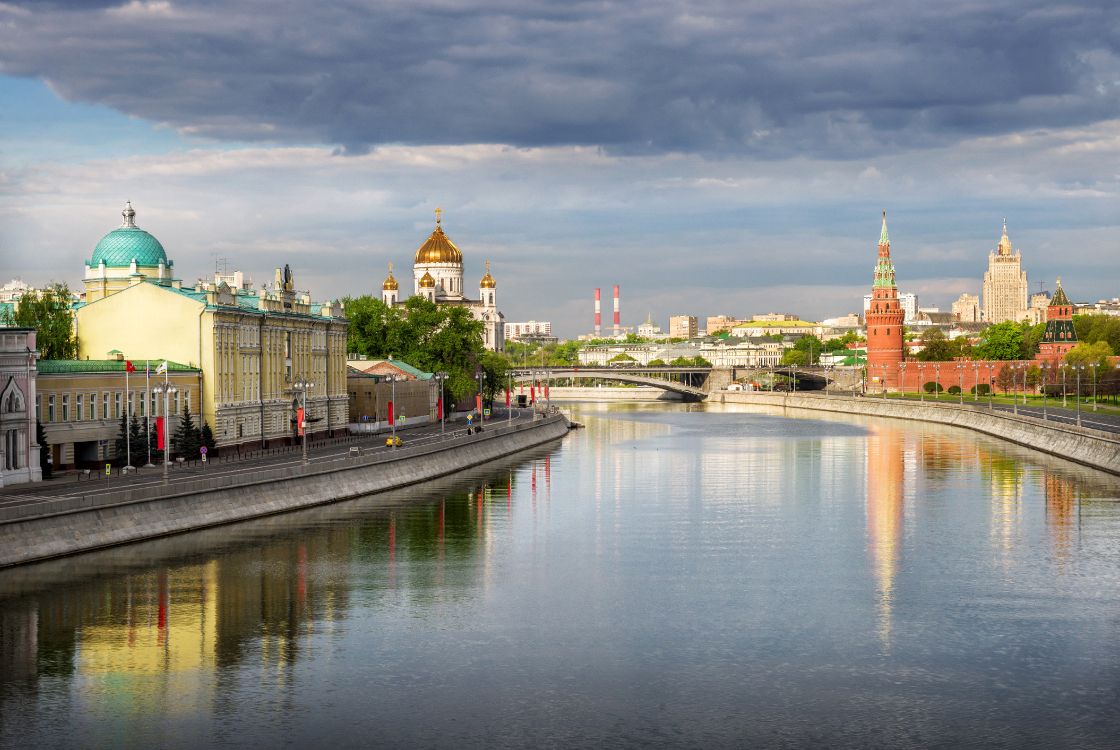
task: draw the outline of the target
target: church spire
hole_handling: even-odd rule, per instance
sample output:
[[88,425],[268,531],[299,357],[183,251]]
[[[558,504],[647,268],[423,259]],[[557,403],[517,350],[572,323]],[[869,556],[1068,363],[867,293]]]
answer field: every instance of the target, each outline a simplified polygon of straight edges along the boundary
[[884,245],[889,247],[890,242],[888,233],[885,208],[882,213],[882,223],[881,234],[879,243],[882,247]]

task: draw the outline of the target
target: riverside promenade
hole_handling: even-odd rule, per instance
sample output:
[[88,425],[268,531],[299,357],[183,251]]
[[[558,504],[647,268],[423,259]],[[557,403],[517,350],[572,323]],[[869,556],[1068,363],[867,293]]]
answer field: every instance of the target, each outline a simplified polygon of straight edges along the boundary
[[143,473],[115,480],[63,480],[53,491],[31,486],[15,488],[0,499],[0,567],[7,566],[253,518],[394,489],[446,475],[561,438],[569,428],[568,420],[556,410],[527,412],[511,422],[499,417],[487,422],[483,431],[469,434],[463,425],[441,434],[438,424],[400,435],[405,442],[400,448],[384,447],[385,435],[323,446],[309,452],[307,464],[299,451],[285,451],[215,466],[173,469],[173,480],[163,485],[161,472]]
[[1050,409],[1047,420],[1041,417],[1040,410],[1019,408],[1019,414],[1013,413],[1012,407],[990,409],[986,403],[966,404],[888,398],[843,396],[815,392],[795,393],[753,391],[715,392],[707,399],[714,403],[734,403],[788,409],[854,414],[930,422],[961,427],[992,436],[1120,476],[1120,422],[1110,415],[1095,415],[1096,428],[1088,427],[1084,416],[1081,428],[1071,423],[1069,410]]

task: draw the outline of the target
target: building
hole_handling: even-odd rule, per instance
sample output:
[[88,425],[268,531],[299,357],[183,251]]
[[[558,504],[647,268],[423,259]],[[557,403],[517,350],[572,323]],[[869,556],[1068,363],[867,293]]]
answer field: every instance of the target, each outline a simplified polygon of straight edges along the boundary
[[682,338],[686,339],[695,338],[698,334],[698,321],[696,316],[687,315],[671,316],[669,322],[669,336],[673,338]]
[[748,368],[764,368],[780,366],[785,351],[793,347],[793,339],[784,339],[780,341],[764,338],[755,338],[742,340],[735,339],[706,343],[700,347],[700,355],[717,368],[743,367]]
[[821,336],[825,328],[819,324],[812,322],[800,320],[785,320],[783,321],[754,321],[737,323],[730,330],[731,335],[735,337],[752,338],[771,335],[779,336],[811,334]]
[[101,359],[111,350],[119,350],[131,361],[168,359],[202,371],[202,385],[196,408],[202,420],[210,425],[219,447],[295,440],[297,433],[295,416],[302,393],[296,383],[305,382],[309,433],[330,434],[347,426],[346,358],[347,323],[338,302],[313,303],[308,292],[297,291],[291,268],[276,269],[274,285],[256,290],[202,282],[187,288],[171,275],[174,265],[157,239],[136,225],[134,209],[126,204],[122,226],[102,237],[86,264],[86,301],[76,309],[76,329],[80,358]]
[[504,336],[506,341],[524,339],[531,339],[548,338],[552,337],[551,330],[551,323],[548,321],[537,321],[531,320],[524,322],[518,322],[514,323],[508,322],[504,324]]
[[347,388],[349,401],[348,418],[352,432],[385,430],[389,428],[389,403],[393,403],[394,417],[398,426],[426,423],[438,420],[439,383],[431,373],[422,371],[400,360],[360,359],[348,360]]
[[1029,306],[1026,318],[1031,325],[1035,325],[1047,322],[1047,315],[1051,300],[1049,293],[1045,292],[1040,292],[1030,296]]
[[903,330],[904,314],[899,303],[886,220],[886,214],[884,210],[880,238],[878,246],[878,261],[875,268],[871,304],[866,314],[868,379],[884,387],[895,387],[899,378],[899,364],[903,359]]
[[649,313],[645,322],[639,325],[637,329],[637,336],[644,338],[658,338],[663,336],[661,328],[655,324],[652,318],[652,313]]
[[860,315],[854,313],[848,313],[847,315],[826,319],[821,321],[822,326],[833,329],[857,329],[861,327]]
[[957,300],[952,303],[951,311],[957,321],[971,323],[979,322],[981,318],[980,305],[980,298],[976,295],[962,293]]
[[38,481],[42,479],[40,464],[40,449],[36,437],[35,415],[32,409],[37,397],[37,385],[36,370],[38,355],[35,330],[26,328],[0,328],[0,487],[13,484]]
[[707,316],[706,323],[706,329],[707,335],[714,335],[721,332],[729,331],[735,325],[741,321],[733,317],[725,315]]
[[[131,362],[137,369],[126,378],[126,361],[123,356],[110,359],[40,360],[38,364],[36,414],[43,427],[53,466],[57,468],[99,468],[104,462],[116,459],[115,442],[120,433],[122,414],[136,415],[146,434],[150,418],[163,415],[163,397],[150,389],[165,381],[176,387],[177,393],[168,396],[168,430],[173,434],[184,408],[196,415],[203,383],[201,369],[169,360],[166,374],[155,372],[165,359]],[[151,367],[150,377],[145,376],[145,364]],[[150,422],[150,430],[155,431],[155,422]]]
[[997,249],[989,254],[989,269],[984,275],[982,292],[983,298],[983,317],[985,322],[992,324],[1008,321],[1018,322],[1028,317],[1028,297],[1029,287],[1026,272],[1022,270],[1020,251],[1012,251],[1005,220],[1002,234]]
[[[496,302],[496,282],[490,271],[490,261],[486,261],[486,270],[478,286],[478,300],[465,297],[463,258],[461,251],[445,234],[441,225],[442,210],[437,207],[435,229],[415,253],[413,268],[413,294],[438,304],[465,307],[474,318],[483,324],[483,343],[486,349],[502,352],[506,338],[504,327],[504,315],[498,310]],[[383,283],[383,300],[389,307],[402,304],[399,294],[399,283],[393,275],[393,265],[389,264],[389,274]]]
[[1067,352],[1074,348],[1078,342],[1076,332],[1072,320],[1074,309],[1063,289],[1059,278],[1056,284],[1056,289],[1047,311],[1046,326],[1036,359],[1056,363],[1061,362]]

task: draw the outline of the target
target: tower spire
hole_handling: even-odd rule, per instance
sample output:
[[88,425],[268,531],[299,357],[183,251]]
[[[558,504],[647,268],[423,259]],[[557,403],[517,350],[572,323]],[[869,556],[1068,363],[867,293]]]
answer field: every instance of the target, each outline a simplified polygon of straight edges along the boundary
[[889,245],[890,243],[886,218],[885,208],[882,213],[882,223],[881,234],[879,242],[880,245]]
[[438,207],[434,211],[436,218],[436,225],[437,229],[441,228],[441,223],[442,209]]
[[122,228],[136,228],[136,224],[134,222],[135,213],[130,201],[126,201],[126,205],[122,212],[123,221]]

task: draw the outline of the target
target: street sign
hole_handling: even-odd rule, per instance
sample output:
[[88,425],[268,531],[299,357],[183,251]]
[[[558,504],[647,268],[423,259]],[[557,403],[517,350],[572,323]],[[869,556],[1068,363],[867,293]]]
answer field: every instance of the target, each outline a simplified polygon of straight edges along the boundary
[[202,446],[201,445],[200,450],[201,455],[205,458],[206,455],[208,451],[208,449],[206,446]]
[[108,478],[111,474],[111,463],[106,463],[105,466],[105,474]]
[[483,416],[487,417],[491,416],[491,409],[489,408],[485,408],[483,412]]
[[203,447],[203,452],[201,456],[201,460],[203,464],[207,463],[207,456],[205,452],[205,449]]

